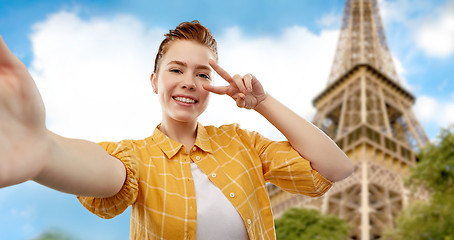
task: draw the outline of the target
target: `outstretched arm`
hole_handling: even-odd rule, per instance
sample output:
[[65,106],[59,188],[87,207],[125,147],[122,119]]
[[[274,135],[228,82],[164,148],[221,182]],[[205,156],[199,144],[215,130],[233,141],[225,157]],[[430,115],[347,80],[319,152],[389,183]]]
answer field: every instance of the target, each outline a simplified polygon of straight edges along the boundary
[[256,106],[255,110],[265,117],[271,123],[285,136],[296,151],[303,157],[307,159],[311,162],[311,166],[328,179],[332,181],[339,181],[351,175],[353,168],[350,160],[340,148],[325,134],[318,128],[298,115],[270,95],[265,100]]
[[122,163],[117,159],[109,155],[97,144],[91,142],[64,138],[48,131],[45,125],[45,112],[44,105],[39,92],[32,78],[24,65],[8,48],[0,35],[0,181],[0,188],[21,183],[28,180],[34,180],[49,187],[69,193],[101,197],[112,196],[120,190],[125,179],[126,172]]
[[315,126],[301,117],[264,91],[259,81],[251,74],[247,74],[243,76],[236,75],[232,77],[223,69],[213,61],[211,59],[210,64],[219,75],[230,84],[227,86],[220,86],[204,85],[205,89],[217,94],[226,94],[232,97],[236,102],[238,106],[255,110],[263,116],[281,132],[285,136],[296,151],[303,157],[309,160],[313,168],[320,172],[323,176],[332,181],[339,181],[347,177],[352,173],[353,169],[352,163],[342,150],[325,134]]

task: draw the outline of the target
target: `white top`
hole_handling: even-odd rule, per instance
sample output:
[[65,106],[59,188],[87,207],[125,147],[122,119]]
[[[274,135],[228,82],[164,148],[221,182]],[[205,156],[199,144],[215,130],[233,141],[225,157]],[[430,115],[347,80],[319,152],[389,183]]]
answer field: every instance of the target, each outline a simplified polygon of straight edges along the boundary
[[239,213],[218,187],[213,183],[209,179],[207,176],[195,163],[191,162],[191,169],[193,177],[196,195],[197,219],[196,240],[210,240],[214,239],[221,240],[247,240],[248,236],[245,224]]

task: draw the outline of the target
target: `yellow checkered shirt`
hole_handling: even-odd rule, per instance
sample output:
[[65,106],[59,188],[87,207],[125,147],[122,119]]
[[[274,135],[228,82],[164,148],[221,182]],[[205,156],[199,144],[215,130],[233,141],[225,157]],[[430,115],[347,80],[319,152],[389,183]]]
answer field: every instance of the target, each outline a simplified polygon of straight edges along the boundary
[[197,219],[196,198],[190,163],[191,159],[224,194],[238,211],[244,222],[250,239],[275,239],[274,222],[266,186],[266,182],[270,182],[289,192],[316,197],[324,194],[334,184],[310,167],[310,162],[299,155],[288,142],[277,142],[269,140],[257,133],[241,129],[237,124],[225,125],[218,128],[213,126],[202,126],[199,122],[195,144],[188,155],[185,146],[171,139],[156,128],[152,136],[142,140],[124,140],[118,143],[110,142],[99,143],[108,153],[122,161],[126,167],[127,177],[124,186],[115,196],[108,198],[77,197],[86,209],[103,218],[111,218],[121,213],[132,205],[130,229],[130,239],[195,239]]

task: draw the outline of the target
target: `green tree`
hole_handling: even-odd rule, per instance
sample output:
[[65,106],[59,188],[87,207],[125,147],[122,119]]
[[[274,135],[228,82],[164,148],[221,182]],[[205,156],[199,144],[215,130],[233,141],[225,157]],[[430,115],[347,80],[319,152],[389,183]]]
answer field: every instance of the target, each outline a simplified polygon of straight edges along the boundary
[[299,240],[318,239],[322,240],[326,239],[333,240],[347,240],[350,233],[350,227],[346,221],[335,216],[327,215],[323,215],[318,211],[314,209],[294,208],[290,208],[279,218],[275,220],[276,235],[278,240]]
[[423,148],[419,155],[419,162],[411,171],[406,183],[414,189],[422,185],[431,195],[429,202],[416,202],[411,204],[400,213],[396,220],[396,228],[385,233],[385,239],[398,239],[427,240],[431,239],[438,240],[454,240],[454,146],[454,128],[442,130],[436,143],[430,144]]
[[419,240],[454,240],[454,198],[452,197],[444,199],[438,198],[433,198],[428,202],[417,202],[404,209],[399,215],[396,220],[397,227],[392,230],[388,230],[385,234],[385,239],[396,240],[404,239]]
[[411,169],[411,173],[408,182],[410,185],[417,186],[423,186],[434,195],[454,195],[454,126],[449,129],[443,129],[440,134],[436,143],[434,144],[429,144],[424,148],[421,151],[418,157],[420,161],[415,167]]
[[73,240],[76,238],[73,238],[70,234],[65,232],[61,230],[55,229],[49,229],[43,233],[38,237],[33,240]]

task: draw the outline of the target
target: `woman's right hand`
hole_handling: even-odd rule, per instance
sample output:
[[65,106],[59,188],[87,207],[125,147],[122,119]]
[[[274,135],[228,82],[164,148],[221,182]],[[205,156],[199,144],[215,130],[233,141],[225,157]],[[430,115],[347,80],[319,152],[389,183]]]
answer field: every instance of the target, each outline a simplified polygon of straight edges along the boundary
[[3,187],[20,183],[34,178],[41,170],[45,164],[45,156],[48,150],[47,131],[45,124],[45,111],[43,102],[39,92],[32,78],[24,64],[9,50],[1,35],[0,37],[0,187]]

